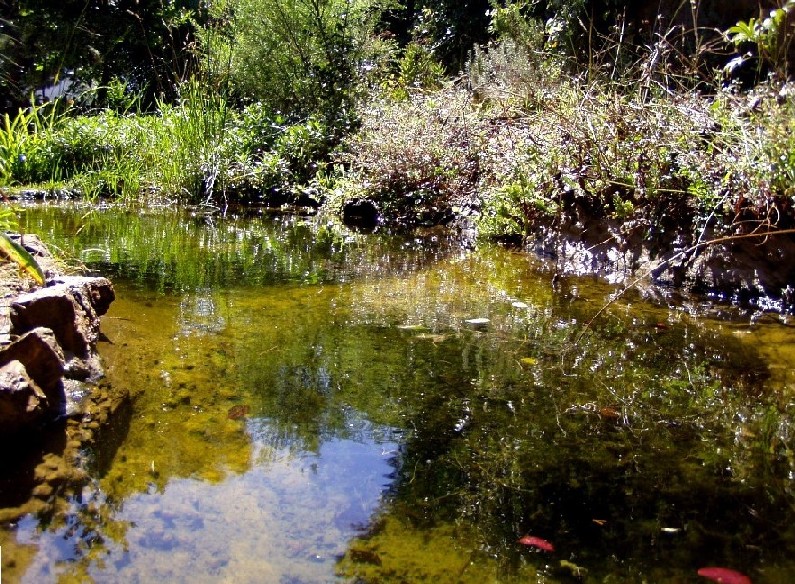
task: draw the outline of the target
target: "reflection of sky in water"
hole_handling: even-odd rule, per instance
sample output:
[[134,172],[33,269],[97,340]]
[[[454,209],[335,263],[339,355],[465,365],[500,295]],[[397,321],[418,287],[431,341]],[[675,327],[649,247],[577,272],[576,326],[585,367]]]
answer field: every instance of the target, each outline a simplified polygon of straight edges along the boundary
[[[134,495],[126,499],[112,520],[130,523],[123,546],[106,541],[107,554],[87,570],[99,582],[326,582],[334,579],[335,560],[345,552],[347,541],[367,525],[388,486],[398,450],[390,429],[370,427],[366,422],[357,423],[352,433],[366,441],[331,439],[323,443],[318,453],[273,448],[267,439],[273,430],[265,419],[247,421],[254,446],[252,469],[241,475],[233,475],[216,484],[190,479],[172,479],[162,493],[153,492]],[[67,528],[38,534],[35,519],[19,523],[19,543],[38,543],[38,555],[24,577],[25,582],[52,581],[69,568],[63,563],[75,559],[69,540],[73,537]]]
[[203,289],[194,294],[186,294],[180,304],[179,320],[180,330],[183,335],[192,333],[199,334],[218,333],[222,331],[226,325],[226,319],[219,312],[211,289]]

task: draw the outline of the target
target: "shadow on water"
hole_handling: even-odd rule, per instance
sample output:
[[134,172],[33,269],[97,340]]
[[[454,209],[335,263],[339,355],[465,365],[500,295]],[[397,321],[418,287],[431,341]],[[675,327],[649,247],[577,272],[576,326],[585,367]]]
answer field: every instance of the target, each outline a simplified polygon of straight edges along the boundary
[[[792,331],[780,324],[746,325],[655,306],[629,296],[614,304],[576,345],[583,326],[605,301],[611,289],[591,280],[568,280],[555,292],[542,268],[528,257],[485,245],[467,251],[449,234],[431,233],[410,238],[355,234],[317,220],[191,216],[174,211],[155,213],[51,207],[28,209],[26,231],[37,232],[114,280],[118,298],[101,324],[108,341],[100,346],[111,384],[128,386],[134,397],[128,419],[118,421],[114,441],[96,451],[94,475],[63,519],[46,525],[29,515],[2,532],[4,576],[31,582],[65,580],[325,582],[337,579],[364,582],[577,582],[693,582],[704,565],[728,566],[749,574],[755,582],[789,582],[795,573],[791,364]],[[550,541],[555,551],[545,552],[517,542],[526,533]]]

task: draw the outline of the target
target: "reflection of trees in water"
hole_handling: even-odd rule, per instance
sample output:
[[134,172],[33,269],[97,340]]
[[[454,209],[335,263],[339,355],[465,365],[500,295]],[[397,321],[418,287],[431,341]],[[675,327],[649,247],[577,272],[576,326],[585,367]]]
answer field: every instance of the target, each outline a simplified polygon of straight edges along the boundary
[[[431,397],[405,401],[406,423],[415,429],[407,441],[391,504],[383,512],[398,522],[377,522],[344,564],[348,574],[373,574],[373,550],[399,548],[402,528],[410,539],[418,528],[431,534],[447,525],[466,525],[455,545],[476,553],[489,550],[500,560],[503,576],[517,575],[526,561],[515,540],[527,532],[551,539],[562,553],[600,575],[619,574],[631,579],[667,570],[688,572],[709,557],[751,566],[766,560],[789,566],[787,542],[793,537],[792,494],[785,486],[793,470],[791,453],[769,430],[784,431],[786,415],[771,409],[777,398],[763,395],[764,372],[755,353],[731,338],[685,326],[662,327],[614,322],[605,333],[592,336],[575,351],[537,339],[525,343],[517,339],[493,344],[478,334],[443,343],[445,356],[434,361],[436,370],[418,385],[431,389],[435,379],[448,378],[447,392],[428,390]],[[537,355],[523,367],[516,367],[524,355]],[[464,369],[443,366],[458,359]],[[396,567],[384,560],[385,573]]]
[[[451,252],[460,243],[456,237],[431,233],[402,238],[385,235],[360,235],[325,220],[312,218],[228,215],[191,215],[189,211],[168,209],[136,212],[112,207],[89,213],[79,207],[34,207],[24,216],[24,231],[50,234],[54,244],[76,257],[84,257],[90,268],[99,270],[114,281],[128,281],[151,291],[183,293],[191,290],[266,286],[287,283],[316,284],[345,282],[388,274],[409,273],[430,265]],[[99,250],[104,253],[83,255],[83,250]]]

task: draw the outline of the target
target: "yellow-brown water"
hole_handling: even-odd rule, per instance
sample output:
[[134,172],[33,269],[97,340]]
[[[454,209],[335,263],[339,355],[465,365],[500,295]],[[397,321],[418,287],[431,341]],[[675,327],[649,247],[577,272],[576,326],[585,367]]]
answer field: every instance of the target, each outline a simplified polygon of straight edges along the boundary
[[[113,279],[118,297],[101,326],[106,338],[100,348],[111,384],[128,386],[134,398],[130,412],[116,422],[115,438],[91,451],[92,479],[64,517],[45,522],[30,515],[0,531],[4,581],[378,582],[697,582],[696,569],[708,565],[728,566],[750,575],[754,582],[790,582],[795,576],[795,532],[792,370],[795,334],[781,318],[719,320],[705,316],[698,303],[673,309],[648,304],[631,294],[614,304],[576,344],[585,323],[603,306],[612,290],[594,280],[567,280],[553,290],[550,272],[532,258],[489,245],[464,247],[443,232],[406,238],[349,233],[315,220],[192,216],[186,213],[48,208],[27,210],[26,226]],[[551,541],[556,551],[542,552],[517,543],[527,533]]]

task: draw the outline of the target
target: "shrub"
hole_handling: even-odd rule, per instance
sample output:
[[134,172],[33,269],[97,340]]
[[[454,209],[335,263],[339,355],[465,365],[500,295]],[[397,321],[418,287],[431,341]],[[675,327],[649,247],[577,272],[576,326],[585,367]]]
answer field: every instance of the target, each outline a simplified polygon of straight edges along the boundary
[[213,5],[213,15],[203,37],[210,69],[227,77],[232,95],[244,101],[260,101],[273,113],[279,112],[293,120],[304,119],[312,115],[321,117],[331,126],[347,124],[369,36],[380,14],[380,2],[375,0],[230,0]]
[[346,169],[346,184],[359,186],[341,195],[343,199],[364,196],[375,201],[388,221],[407,223],[445,221],[453,208],[474,204],[480,168],[481,135],[466,92],[450,89],[428,94],[417,94],[404,101],[379,100],[369,104],[361,110],[362,124],[360,131],[344,143],[344,151],[337,159]]

